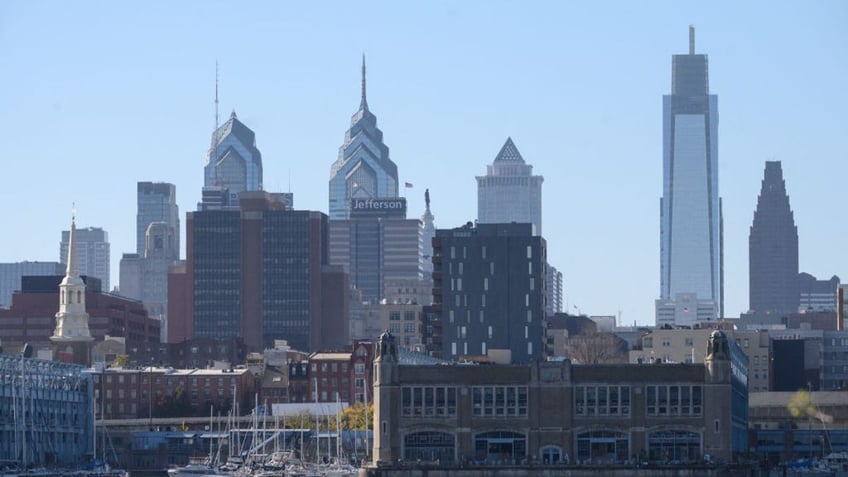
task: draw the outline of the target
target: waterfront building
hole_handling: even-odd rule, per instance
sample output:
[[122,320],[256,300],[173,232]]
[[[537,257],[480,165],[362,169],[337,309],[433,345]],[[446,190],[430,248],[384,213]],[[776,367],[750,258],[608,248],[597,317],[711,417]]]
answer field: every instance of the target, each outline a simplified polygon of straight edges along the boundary
[[615,464],[635,461],[694,463],[710,458],[727,463],[748,452],[747,429],[748,395],[745,385],[747,359],[719,329],[711,333],[703,364],[652,364],[578,365],[565,361],[541,361],[517,365],[405,365],[400,362],[397,345],[391,333],[382,334],[377,343],[374,365],[374,416],[375,428],[372,466],[390,468],[400,461],[433,463],[448,466],[468,464],[534,466],[570,463]]
[[[110,291],[110,245],[107,232],[103,229],[98,227],[88,227],[75,230],[75,250],[79,273],[86,276],[95,277],[99,279],[105,291]],[[63,267],[67,267],[68,249],[70,231],[62,231],[59,254],[59,260]]]
[[[279,195],[260,191],[247,191],[240,194],[240,207],[195,211],[187,214],[186,261],[184,271],[173,266],[169,277],[169,341],[176,342],[194,338],[226,340],[242,337],[249,350],[256,351],[272,347],[275,340],[284,339],[295,349],[310,351],[346,346],[348,342],[348,278],[341,267],[329,266],[328,255],[327,216],[319,212],[287,209]],[[170,306],[173,296],[178,301]]]
[[442,358],[455,361],[464,356],[490,356],[500,362],[525,363],[540,359],[544,356],[545,288],[546,243],[542,237],[532,234],[532,226],[528,223],[494,224],[470,224],[452,229],[438,229],[434,241],[434,278],[433,293],[434,305],[440,312],[442,343]]
[[349,219],[329,220],[329,248],[331,264],[341,266],[348,273],[350,286],[360,291],[362,302],[377,303],[383,298],[386,282],[399,279],[423,279],[422,224],[419,219],[406,219],[406,199],[401,197],[384,199],[352,199]]
[[65,268],[61,263],[57,262],[23,261],[25,262],[4,263],[0,263],[0,308],[8,308],[11,306],[13,293],[21,290],[21,277],[29,275],[58,275],[64,273]]
[[[712,301],[713,319],[723,316],[722,225],[721,199],[718,194],[718,99],[709,90],[707,54],[695,54],[694,27],[690,27],[689,54],[672,56],[672,94],[663,96],[663,195],[661,201],[661,287],[660,298],[657,302],[657,325],[661,324],[659,311],[668,307],[667,301],[676,301],[678,294],[694,294],[699,309],[707,309],[700,302]],[[695,314],[676,316],[676,324],[688,325],[698,319]]]
[[797,311],[799,306],[798,273],[798,234],[785,185],[780,161],[766,161],[764,177],[749,237],[749,312],[756,315],[759,323],[781,323],[781,318]]
[[170,230],[162,238],[164,242],[154,248],[165,249],[165,255],[176,260],[180,258],[180,232],[179,209],[176,203],[176,188],[174,184],[162,182],[137,182],[137,216],[136,227],[137,245],[135,253],[142,257],[144,256],[148,247],[147,240],[147,233],[149,225],[155,222],[164,222]]
[[206,155],[204,170],[204,180],[203,203],[214,202],[223,205],[238,206],[240,194],[246,191],[258,191],[263,189],[263,170],[261,153],[256,146],[255,133],[240,121],[234,110],[227,121],[213,132],[210,147]]
[[533,166],[525,162],[511,138],[507,139],[491,165],[487,165],[487,175],[476,177],[478,185],[478,208],[477,223],[483,224],[498,223],[532,223],[532,235],[542,235],[542,213],[541,190],[543,176],[532,175]]
[[399,197],[397,165],[389,158],[389,148],[384,144],[382,131],[378,129],[376,117],[369,109],[366,96],[365,58],[363,54],[362,67],[361,99],[359,108],[352,117],[350,127],[345,134],[344,143],[339,149],[337,160],[331,165],[329,185],[329,220],[350,219],[352,199],[370,199],[393,198]]
[[0,355],[0,433],[0,463],[15,463],[29,469],[53,465],[71,468],[85,464],[93,456],[93,438],[94,428],[91,375],[86,373],[83,366],[28,357],[31,348],[18,355]]

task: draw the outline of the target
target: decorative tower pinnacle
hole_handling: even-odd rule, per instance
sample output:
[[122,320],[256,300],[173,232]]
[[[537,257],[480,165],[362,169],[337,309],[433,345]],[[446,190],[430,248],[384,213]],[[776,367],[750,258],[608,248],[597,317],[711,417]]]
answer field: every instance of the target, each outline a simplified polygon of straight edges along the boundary
[[360,110],[368,110],[368,106],[366,96],[366,69],[365,56],[364,51],[362,56],[361,89],[361,99]]
[[86,285],[79,275],[75,244],[75,210],[72,214],[72,221],[69,236],[66,274],[59,286],[59,310],[56,314],[56,327],[50,339],[56,346],[56,356],[62,361],[90,365],[90,352],[89,345],[93,340],[89,328],[89,316],[86,311],[85,294]]

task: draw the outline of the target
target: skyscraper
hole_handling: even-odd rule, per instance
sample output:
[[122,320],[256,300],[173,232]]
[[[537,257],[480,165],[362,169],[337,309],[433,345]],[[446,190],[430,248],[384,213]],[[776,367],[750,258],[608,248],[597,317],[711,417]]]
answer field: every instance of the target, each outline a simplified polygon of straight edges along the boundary
[[777,161],[766,161],[764,177],[749,237],[749,310],[758,315],[763,314],[786,315],[797,312],[799,305],[799,281],[798,234],[782,174],[781,162]]
[[389,149],[383,142],[383,132],[377,128],[376,117],[369,110],[366,97],[365,59],[363,54],[361,103],[358,111],[352,116],[351,125],[345,135],[344,144],[340,147],[337,160],[331,166],[329,186],[329,220],[346,219],[350,217],[350,207],[351,199],[398,198],[398,180],[397,167],[389,156]]
[[179,259],[180,253],[180,245],[179,241],[180,231],[179,211],[176,201],[176,192],[174,184],[159,182],[137,182],[137,246],[136,253],[143,258],[145,251],[146,234],[149,225],[154,222],[164,222],[173,230],[170,243],[163,244],[168,251],[167,256],[173,259]]
[[[672,56],[672,94],[663,96],[663,195],[661,202],[661,299],[657,301],[658,309],[662,301],[664,308],[679,294],[695,294],[700,309],[705,300],[713,303],[712,317],[723,316],[722,225],[721,200],[718,195],[718,121],[717,96],[709,93],[707,55],[695,54],[694,27],[690,27],[689,54]],[[689,324],[688,318],[682,318],[678,324]]]
[[241,192],[262,190],[263,178],[261,152],[256,148],[255,133],[241,122],[233,111],[228,121],[219,127],[213,132],[211,145],[206,157],[204,169],[204,189],[218,190],[224,194],[222,199],[228,204],[238,207],[238,199]]
[[54,275],[63,273],[64,268],[61,263],[55,262],[23,261],[25,262],[4,263],[0,263],[0,308],[9,308],[12,303],[12,298],[13,292],[21,290],[22,280],[22,276],[35,275]]
[[[170,342],[201,338],[228,340],[241,337],[251,351],[272,347],[275,339],[286,339],[293,348],[304,351],[342,347],[348,344],[347,276],[342,269],[328,265],[327,216],[321,212],[285,209],[284,195],[251,191],[240,194],[240,207],[198,211],[187,214],[186,227],[187,254],[184,269],[175,267],[169,275],[168,338]],[[173,299],[182,309],[170,305]]]
[[[102,288],[106,291],[110,291],[110,246],[107,232],[100,227],[88,227],[75,230],[75,254],[78,264],[79,274],[99,278],[102,284]],[[63,266],[67,266],[68,250],[70,231],[62,231],[60,246],[59,259]]]
[[487,165],[487,175],[476,177],[478,185],[478,223],[532,223],[534,235],[542,235],[542,214],[541,191],[543,176],[532,175],[533,166],[526,163],[514,144],[511,138],[508,138],[491,165]]

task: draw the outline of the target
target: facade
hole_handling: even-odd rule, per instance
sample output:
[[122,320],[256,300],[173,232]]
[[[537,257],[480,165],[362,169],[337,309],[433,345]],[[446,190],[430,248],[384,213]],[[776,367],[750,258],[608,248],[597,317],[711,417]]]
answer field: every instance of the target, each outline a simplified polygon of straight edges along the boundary
[[21,290],[21,277],[29,275],[56,275],[64,273],[65,268],[60,262],[53,262],[23,261],[25,262],[5,263],[0,263],[0,308],[9,308],[11,305],[13,292]]
[[327,216],[319,212],[287,210],[276,195],[263,192],[243,192],[240,197],[240,208],[195,211],[187,215],[187,253],[184,276],[172,267],[173,286],[169,280],[169,293],[182,298],[179,307],[169,307],[169,341],[174,342],[195,338],[226,340],[242,337],[250,350],[256,351],[272,347],[275,340],[284,339],[296,350],[333,349],[348,343],[348,288],[346,275],[340,267],[328,266]]
[[[83,309],[77,308],[76,303],[63,305],[60,301],[60,286],[65,277],[64,276],[29,276],[22,279],[22,291],[13,295],[12,306],[7,310],[0,310],[0,338],[6,351],[20,349],[24,343],[30,343],[38,352],[53,350],[55,345],[49,338],[54,335],[57,325],[57,310],[63,307],[74,308],[74,313],[79,313]],[[81,298],[85,306],[84,310],[88,315],[88,327],[91,336],[96,342],[100,342],[107,336],[125,338],[128,347],[149,343],[159,343],[160,329],[160,322],[149,317],[142,303],[116,295],[101,293],[99,282],[96,278],[81,276],[85,288]]]
[[154,367],[145,367],[134,369],[113,368],[99,369],[93,372],[94,394],[99,412],[103,419],[132,419],[156,417],[168,417],[209,416],[209,407],[212,406],[223,415],[232,407],[234,395],[242,410],[252,408],[256,390],[254,375],[245,368],[229,369],[181,369]]
[[338,159],[331,165],[329,185],[329,219],[334,220],[346,219],[350,217],[350,207],[353,199],[369,199],[394,198],[399,196],[397,167],[389,156],[389,149],[383,142],[383,133],[377,126],[376,117],[369,109],[366,98],[365,59],[363,54],[361,103],[359,109],[351,118],[351,124],[345,135],[344,144],[339,148]]
[[710,299],[699,299],[696,293],[678,293],[669,299],[661,299],[655,300],[656,320],[656,326],[674,326],[679,325],[686,326],[690,326],[696,323],[703,322],[714,321],[717,315],[716,305],[714,300]]
[[167,251],[166,255],[178,260],[180,256],[180,230],[179,211],[176,201],[176,188],[174,184],[159,182],[137,182],[137,220],[136,224],[137,244],[136,253],[143,258],[148,247],[146,236],[149,224],[156,222],[164,222],[171,231],[163,237],[169,240],[161,245]]
[[[798,276],[798,235],[779,161],[766,161],[764,177],[749,237],[749,311],[759,316],[761,322],[773,322],[780,323],[780,318],[797,311],[799,305]],[[774,317],[769,321],[768,316]]]
[[835,275],[827,280],[820,280],[810,274],[801,272],[798,277],[800,294],[799,312],[816,311],[836,311],[836,297],[837,289],[840,284],[840,278]]
[[[76,254],[79,274],[98,278],[102,284],[102,288],[108,292],[110,289],[110,246],[107,232],[100,227],[86,227],[75,231]],[[70,231],[62,231],[59,253],[60,261],[64,269],[67,265],[68,246]]]
[[[689,54],[672,56],[672,92],[663,97],[663,195],[661,201],[661,291],[657,306],[657,324],[660,324],[659,309],[666,301],[675,300],[678,294],[694,294],[697,300],[713,301],[713,318],[723,317],[722,223],[721,200],[718,194],[718,121],[717,96],[709,93],[708,56],[694,53],[694,28],[690,27]],[[674,324],[689,325],[696,319],[691,315],[691,321],[679,321]]]
[[434,305],[440,312],[442,340],[442,358],[455,361],[463,356],[497,356],[496,360],[517,363],[525,363],[541,359],[544,354],[545,288],[546,243],[542,237],[532,234],[532,226],[526,223],[468,225],[453,229],[438,229],[434,241]]
[[542,235],[542,214],[541,191],[543,176],[532,176],[532,165],[526,163],[514,144],[511,138],[508,138],[491,165],[487,165],[487,175],[476,177],[478,185],[478,224],[499,223],[531,223],[533,235]]
[[210,148],[207,153],[204,168],[204,194],[203,203],[207,202],[207,190],[210,198],[214,195],[220,204],[238,206],[240,194],[246,191],[262,191],[263,173],[261,153],[256,146],[255,133],[241,122],[233,111],[228,121],[216,129],[213,133]]
[[374,412],[375,431],[372,466],[389,468],[399,461],[439,462],[443,466],[471,464],[484,465],[512,464],[541,466],[568,463],[620,463],[641,461],[685,463],[703,461],[706,455],[724,463],[747,451],[747,391],[744,386],[745,360],[738,360],[722,332],[716,331],[710,340],[704,364],[670,365],[627,364],[617,365],[575,365],[568,361],[543,361],[520,365],[470,365],[406,366],[399,363],[397,346],[388,332],[380,337],[375,355]]
[[[39,468],[49,464],[70,467],[80,466],[91,458],[93,451],[93,437],[94,429],[91,375],[85,372],[83,366],[20,356],[0,355],[0,414],[0,463],[16,463],[25,468]],[[37,409],[37,413],[23,412],[24,408]]]
[[330,220],[329,225],[329,242],[330,264],[343,267],[349,276],[350,286],[360,291],[362,302],[376,303],[383,299],[386,282],[402,279],[423,279],[423,261],[422,222],[417,219],[406,219],[406,199],[401,197],[382,199],[353,199],[350,204],[349,219]]

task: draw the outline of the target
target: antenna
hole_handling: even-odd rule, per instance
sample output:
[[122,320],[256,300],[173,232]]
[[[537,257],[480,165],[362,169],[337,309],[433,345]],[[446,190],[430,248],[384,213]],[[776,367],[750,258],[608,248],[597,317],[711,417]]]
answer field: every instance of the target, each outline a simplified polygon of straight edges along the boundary
[[219,134],[218,130],[219,126],[219,99],[218,95],[219,77],[219,73],[218,62],[216,59],[215,68],[215,115],[214,144],[215,152],[214,160],[213,164],[218,161],[218,152]]

